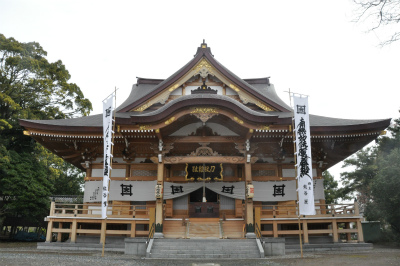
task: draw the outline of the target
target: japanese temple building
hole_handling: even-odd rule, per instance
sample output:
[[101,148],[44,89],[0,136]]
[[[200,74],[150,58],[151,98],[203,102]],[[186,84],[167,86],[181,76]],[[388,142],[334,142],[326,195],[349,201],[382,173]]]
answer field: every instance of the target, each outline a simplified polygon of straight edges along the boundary
[[101,219],[101,206],[103,167],[103,133],[102,114],[64,120],[21,120],[20,124],[26,129],[25,133],[65,160],[86,171],[84,198],[83,204],[52,202],[48,222],[47,241],[52,241],[52,233],[69,234],[70,242],[75,242],[78,236],[88,235],[99,236],[102,243],[107,236],[147,237],[154,226],[157,237],[174,238],[189,238],[202,235],[195,230],[197,222],[210,225],[206,234],[221,238],[243,238],[255,233],[271,237],[295,236],[299,234],[299,220],[305,244],[309,242],[309,236],[326,235],[332,236],[334,242],[340,241],[340,234],[357,233],[359,242],[363,242],[360,216],[357,203],[345,204],[325,204],[322,173],[377,138],[390,123],[390,119],[374,120],[341,119],[310,115],[313,181],[316,215],[298,217],[296,208],[296,189],[292,117],[293,109],[279,98],[269,78],[241,79],[216,60],[207,44],[202,42],[193,59],[166,79],[137,78],[130,95],[115,111],[115,129],[108,213],[107,220]]

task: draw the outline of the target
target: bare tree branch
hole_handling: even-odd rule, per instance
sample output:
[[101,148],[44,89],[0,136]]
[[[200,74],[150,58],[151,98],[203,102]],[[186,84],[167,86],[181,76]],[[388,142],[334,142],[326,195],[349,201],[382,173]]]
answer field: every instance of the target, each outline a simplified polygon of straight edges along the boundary
[[[368,28],[367,32],[375,31],[379,30],[381,31],[385,30],[390,31],[389,36],[386,40],[379,42],[381,47],[388,45],[399,40],[400,36],[400,25],[398,24],[400,21],[400,0],[353,0],[357,8],[355,17],[353,21],[357,23],[361,22],[366,23]],[[369,23],[372,26],[368,26]]]

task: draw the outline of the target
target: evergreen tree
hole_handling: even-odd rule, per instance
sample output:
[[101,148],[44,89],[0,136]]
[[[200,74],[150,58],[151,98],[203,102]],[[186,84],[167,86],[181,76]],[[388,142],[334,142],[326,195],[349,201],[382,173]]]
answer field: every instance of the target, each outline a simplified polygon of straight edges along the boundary
[[30,219],[40,221],[48,214],[49,196],[56,193],[69,193],[74,194],[81,193],[80,186],[83,180],[83,176],[78,169],[52,154],[28,136],[23,135],[23,129],[19,124],[19,119],[56,119],[69,118],[79,115],[87,116],[92,108],[90,101],[84,97],[78,85],[68,82],[71,76],[61,60],[50,62],[46,59],[47,53],[37,42],[22,43],[12,38],[7,38],[0,33],[0,195],[3,199],[3,203],[0,207],[0,225],[5,216],[18,214]]
[[390,227],[392,235],[396,237],[396,241],[400,242],[400,167],[400,119],[396,119],[394,124],[387,129],[391,134],[379,138],[376,146],[359,151],[354,156],[349,159],[345,160],[345,166],[350,166],[355,167],[355,171],[345,172],[341,174],[341,178],[345,187],[340,189],[340,197],[345,198],[355,192],[362,207],[365,207],[365,215],[368,220],[375,221],[379,220],[384,224]]

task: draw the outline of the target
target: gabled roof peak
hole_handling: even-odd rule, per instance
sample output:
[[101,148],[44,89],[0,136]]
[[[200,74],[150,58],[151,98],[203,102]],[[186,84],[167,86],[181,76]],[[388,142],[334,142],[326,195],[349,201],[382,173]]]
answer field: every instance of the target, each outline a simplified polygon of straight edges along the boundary
[[205,39],[203,39],[203,43],[200,44],[200,48],[199,46],[196,53],[194,56],[195,58],[198,54],[202,54],[204,55],[205,53],[209,53],[210,55],[214,57],[215,56],[211,53],[211,49],[207,46],[207,43],[205,43]]

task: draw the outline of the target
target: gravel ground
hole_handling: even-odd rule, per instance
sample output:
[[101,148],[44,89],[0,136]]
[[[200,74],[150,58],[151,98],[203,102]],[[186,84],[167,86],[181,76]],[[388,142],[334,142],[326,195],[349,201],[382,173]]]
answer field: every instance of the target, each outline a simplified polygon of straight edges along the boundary
[[75,251],[49,251],[36,249],[36,243],[8,242],[0,242],[0,266],[40,266],[49,265],[70,266],[74,265],[85,266],[111,266],[116,265],[121,266],[136,265],[145,266],[149,265],[164,266],[170,265],[201,266],[234,266],[257,265],[269,265],[274,266],[293,265],[322,266],[339,265],[344,266],[348,265],[355,266],[375,266],[400,265],[400,249],[381,246],[374,246],[373,250],[353,252],[324,252],[316,254],[305,253],[303,258],[300,258],[300,254],[291,254],[284,256],[261,259],[241,260],[229,260],[225,259],[215,260],[176,260],[154,259],[145,259],[119,253],[111,252],[106,252],[104,257],[101,256],[101,252]]

